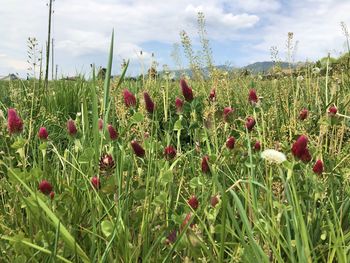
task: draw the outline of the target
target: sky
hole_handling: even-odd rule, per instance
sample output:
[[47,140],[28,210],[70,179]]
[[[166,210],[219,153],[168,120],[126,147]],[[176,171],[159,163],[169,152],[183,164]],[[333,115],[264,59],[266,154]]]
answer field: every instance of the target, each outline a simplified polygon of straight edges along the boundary
[[[129,75],[139,74],[143,68],[148,68],[152,61],[157,61],[159,71],[166,65],[171,69],[178,69],[171,55],[175,43],[181,44],[180,31],[185,30],[192,40],[194,50],[201,50],[198,36],[197,15],[199,11],[204,13],[206,21],[206,29],[215,64],[220,65],[242,66],[259,61],[271,60],[271,46],[277,47],[279,59],[287,60],[287,50],[286,46],[288,32],[293,32],[294,54],[294,61],[313,61],[325,56],[330,52],[332,56],[338,56],[346,50],[344,33],[340,24],[342,20],[350,28],[350,0],[215,0],[177,0],[173,1],[157,0],[58,0],[54,1],[53,28],[55,62],[58,66],[58,76],[72,76],[79,74],[90,74],[90,63],[104,67],[107,63],[112,28],[115,32],[113,74],[120,74],[122,59],[130,59]],[[0,74],[17,73],[24,77],[28,71],[28,52],[27,41],[28,37],[37,37],[39,49],[45,50],[47,35],[48,11],[48,0],[0,0]],[[187,67],[188,61],[181,51],[182,66]]]

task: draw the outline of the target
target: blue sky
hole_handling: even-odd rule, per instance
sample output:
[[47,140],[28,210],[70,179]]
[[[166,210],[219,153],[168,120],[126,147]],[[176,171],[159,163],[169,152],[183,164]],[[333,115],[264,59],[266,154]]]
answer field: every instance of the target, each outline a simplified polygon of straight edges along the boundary
[[[286,41],[288,32],[294,32],[294,42],[298,42],[294,60],[298,61],[313,60],[327,55],[329,51],[334,57],[345,51],[345,37],[340,25],[343,20],[350,27],[350,0],[228,0],[181,0],[173,1],[155,0],[151,1],[145,0],[56,0],[54,7],[55,12],[54,17],[53,36],[56,44],[55,55],[59,75],[74,75],[78,73],[88,73],[90,62],[102,67],[107,60],[111,30],[114,28],[116,41],[113,72],[117,74],[120,70],[120,65],[123,59],[131,59],[129,75],[140,73],[142,60],[146,68],[155,59],[158,63],[160,70],[165,63],[171,68],[175,67],[171,54],[174,43],[180,43],[179,31],[185,30],[191,38],[195,49],[199,49],[197,33],[197,12],[202,11],[206,18],[208,36],[212,50],[215,64],[219,65],[227,63],[236,66],[241,66],[258,61],[270,60],[270,47],[277,46],[281,60],[286,60]],[[17,72],[24,77],[28,69],[26,39],[30,37],[37,37],[40,47],[45,47],[47,27],[47,0],[2,0],[0,12],[0,76],[12,72]],[[183,66],[186,67],[187,61],[182,55]],[[139,54],[140,50],[144,51],[141,59]],[[154,53],[154,58],[150,56]]]

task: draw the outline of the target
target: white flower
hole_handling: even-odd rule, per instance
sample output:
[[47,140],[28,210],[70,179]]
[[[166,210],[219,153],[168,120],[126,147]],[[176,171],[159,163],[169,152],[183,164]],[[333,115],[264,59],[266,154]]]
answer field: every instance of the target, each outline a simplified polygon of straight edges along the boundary
[[320,72],[320,68],[316,67],[312,69],[312,73],[315,74],[319,74]]
[[300,75],[300,76],[297,77],[297,80],[298,82],[302,82],[304,79],[304,77]]
[[268,149],[266,150],[265,150],[261,153],[261,157],[267,161],[272,162],[270,163],[275,163],[279,164],[284,162],[285,160],[286,162],[286,155],[281,152],[277,151],[273,149]]

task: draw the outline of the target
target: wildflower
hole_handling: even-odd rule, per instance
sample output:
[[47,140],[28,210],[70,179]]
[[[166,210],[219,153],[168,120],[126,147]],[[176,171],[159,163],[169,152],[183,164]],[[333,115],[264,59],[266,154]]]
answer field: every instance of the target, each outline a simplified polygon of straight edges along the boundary
[[191,102],[193,99],[193,94],[192,90],[187,84],[185,80],[186,79],[181,79],[180,82],[180,86],[182,90],[182,93],[186,101]]
[[228,122],[232,121],[234,110],[233,108],[229,107],[225,107],[223,111],[223,117],[225,122]]
[[18,116],[16,110],[11,108],[9,109],[8,110],[8,130],[10,134],[19,133],[23,131],[23,123],[22,119]]
[[260,141],[256,141],[254,145],[254,150],[259,151],[260,151],[261,147]]
[[209,161],[209,157],[207,156],[203,156],[201,164],[201,169],[203,173],[210,173]]
[[297,140],[297,141],[293,143],[292,148],[292,155],[298,158],[304,162],[308,162],[311,160],[311,156],[307,147],[308,139],[305,135],[301,135]]
[[167,237],[165,242],[167,245],[175,243],[177,236],[177,230],[175,229],[171,231]]
[[131,145],[136,156],[141,157],[141,158],[144,157],[145,153],[145,151],[141,145],[135,140],[134,139],[131,143]]
[[299,119],[301,120],[305,120],[307,118],[308,114],[308,110],[305,108],[301,110],[299,114]]
[[109,124],[107,127],[109,134],[111,140],[115,140],[117,139],[119,135],[115,128],[111,125]]
[[55,196],[55,192],[53,191],[51,191],[49,195],[51,200],[53,200]]
[[297,77],[297,80],[298,82],[302,82],[304,79],[304,77],[300,75],[300,76]]
[[67,130],[69,135],[72,136],[76,135],[77,131],[77,129],[75,123],[72,119],[69,119],[67,122]]
[[171,160],[171,159],[175,158],[176,154],[176,149],[172,146],[171,145],[164,148],[164,155],[167,160]]
[[286,162],[286,156],[281,152],[277,151],[273,149],[268,149],[266,150],[265,150],[261,153],[261,157],[267,161],[273,163],[279,164],[284,162],[285,160]]
[[112,172],[115,167],[115,163],[113,159],[112,155],[108,154],[104,154],[100,159],[100,160],[99,164],[101,173],[104,173],[108,175],[111,171]]
[[101,132],[103,128],[103,121],[100,117],[98,120],[98,128]]
[[319,175],[321,175],[324,170],[324,166],[322,161],[321,160],[317,160],[313,167],[313,172]]
[[316,67],[312,69],[312,73],[316,75],[320,73],[321,69],[320,71],[320,68]]
[[259,98],[258,97],[255,89],[250,89],[248,99],[248,100],[254,107],[258,102]]
[[180,98],[176,98],[175,103],[177,113],[181,113],[182,111],[183,106],[183,102]]
[[292,154],[296,157],[300,158],[304,152],[307,147],[308,139],[305,135],[301,135],[297,140],[292,146]]
[[39,187],[38,187],[41,192],[46,195],[49,195],[51,192],[53,188],[51,184],[47,181],[46,180],[42,180],[39,185]]
[[329,116],[333,117],[334,116],[337,114],[337,107],[333,105],[334,106],[331,106],[328,110],[328,112]]
[[192,195],[188,200],[187,202],[190,207],[194,210],[196,210],[198,208],[199,204],[199,202],[195,195]]
[[246,124],[245,125],[249,132],[250,131],[254,128],[254,127],[256,123],[254,118],[249,116],[246,121]]
[[[180,228],[180,231],[182,231],[190,221],[192,216],[191,212],[190,212],[186,214],[186,216],[183,221]],[[193,224],[190,225],[193,226]]]
[[144,92],[144,96],[146,111],[147,109],[148,113],[152,114],[154,111],[155,105],[150,96],[147,92]]
[[126,88],[123,92],[124,102],[127,108],[128,107],[132,107],[136,106],[136,98],[133,93],[132,93],[127,89]]
[[209,98],[209,100],[213,102],[214,100],[215,102],[216,96],[216,92],[214,88],[210,91]]
[[231,150],[234,148],[235,142],[235,138],[231,136],[231,137],[228,138],[226,142],[226,147]]
[[219,200],[218,195],[215,195],[211,197],[210,202],[211,205],[214,209],[215,207],[219,202]]
[[48,136],[48,133],[46,128],[44,127],[40,127],[38,134],[38,138],[41,140],[47,140]]
[[95,177],[92,177],[90,183],[91,181],[92,186],[96,189],[99,189],[100,187],[100,180],[97,176],[93,176]]

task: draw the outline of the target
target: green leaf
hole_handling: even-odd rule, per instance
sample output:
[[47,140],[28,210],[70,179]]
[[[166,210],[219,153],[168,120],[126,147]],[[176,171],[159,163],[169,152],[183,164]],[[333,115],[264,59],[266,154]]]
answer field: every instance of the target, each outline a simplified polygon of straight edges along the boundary
[[174,131],[179,131],[183,129],[182,123],[181,119],[180,119],[176,121],[174,125]]
[[108,220],[104,220],[101,224],[101,228],[102,232],[103,233],[105,237],[109,238],[112,235],[114,227],[112,223]]
[[87,147],[89,148],[85,148],[82,155],[80,156],[78,161],[80,162],[78,163],[88,163],[92,161],[94,156],[94,149],[91,147]]
[[194,188],[202,187],[205,183],[203,179],[204,178],[199,177],[195,177],[191,179],[190,182],[190,187],[196,189]]
[[161,173],[159,179],[159,180],[162,185],[167,185],[165,184],[173,182],[173,174],[172,170],[168,170],[164,171],[161,171]]
[[18,149],[23,148],[26,142],[26,140],[23,140],[25,139],[19,137],[11,146],[11,148],[18,150]]
[[141,113],[137,112],[132,116],[132,121],[138,123],[140,123],[144,121],[144,117]]

